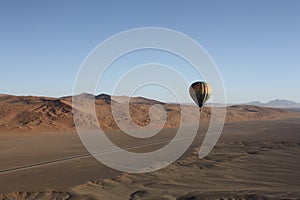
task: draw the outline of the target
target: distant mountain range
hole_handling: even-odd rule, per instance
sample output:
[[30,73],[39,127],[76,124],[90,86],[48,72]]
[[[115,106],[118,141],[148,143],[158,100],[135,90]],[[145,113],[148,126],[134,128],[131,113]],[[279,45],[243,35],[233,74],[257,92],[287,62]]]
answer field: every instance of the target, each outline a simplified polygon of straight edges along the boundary
[[248,104],[246,105],[263,106],[267,107],[282,108],[300,108],[300,103],[295,102],[290,100],[282,99],[274,99],[276,100],[272,100],[266,103],[262,103],[258,101],[253,101],[245,104]]

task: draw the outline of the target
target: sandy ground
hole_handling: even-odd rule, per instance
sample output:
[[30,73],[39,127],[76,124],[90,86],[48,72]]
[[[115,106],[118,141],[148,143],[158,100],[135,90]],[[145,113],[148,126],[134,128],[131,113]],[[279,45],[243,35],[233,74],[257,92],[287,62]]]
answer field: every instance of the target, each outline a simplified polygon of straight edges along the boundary
[[[176,199],[180,200],[197,199],[281,199],[289,198],[294,199],[300,198],[300,117],[292,119],[232,122],[226,123],[221,137],[217,145],[205,159],[199,159],[197,155],[207,124],[202,123],[198,135],[190,149],[180,159],[169,166],[158,171],[142,174],[134,174],[122,173],[108,168],[89,156],[75,133],[11,134],[1,133],[0,138],[0,199],[133,199]],[[111,131],[107,134],[121,146],[150,143],[156,140],[170,140],[174,135],[177,129],[165,129],[156,137],[141,141],[131,141],[119,131]],[[158,148],[162,145],[149,145],[146,149],[150,151]],[[144,147],[134,151],[146,151]]]

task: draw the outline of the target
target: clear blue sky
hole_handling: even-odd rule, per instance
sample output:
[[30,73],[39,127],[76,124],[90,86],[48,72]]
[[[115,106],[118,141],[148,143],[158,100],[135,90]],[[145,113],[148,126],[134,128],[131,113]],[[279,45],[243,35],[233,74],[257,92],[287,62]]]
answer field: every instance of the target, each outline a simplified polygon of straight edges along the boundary
[[73,90],[73,83],[78,69],[89,52],[100,42],[112,35],[130,29],[140,27],[161,27],[170,28],[184,33],[195,39],[206,49],[217,65],[224,81],[228,102],[246,102],[254,100],[266,101],[277,98],[284,98],[300,102],[300,5],[300,0],[259,0],[245,1],[241,0],[215,1],[184,0],[114,1],[25,1],[1,0],[0,5],[0,93],[6,93],[20,95],[62,96],[71,94]]

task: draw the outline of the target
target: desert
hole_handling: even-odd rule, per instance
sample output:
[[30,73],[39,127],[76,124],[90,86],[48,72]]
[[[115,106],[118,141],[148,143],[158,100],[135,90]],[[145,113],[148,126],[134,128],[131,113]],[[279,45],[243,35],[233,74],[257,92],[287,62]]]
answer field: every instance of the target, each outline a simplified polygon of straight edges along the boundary
[[[183,199],[297,199],[300,195],[299,185],[300,174],[299,169],[300,137],[299,133],[300,117],[299,113],[280,109],[245,105],[228,106],[226,121],[221,137],[211,153],[203,159],[198,159],[198,152],[209,123],[211,109],[207,106],[201,114],[200,125],[197,136],[191,146],[180,159],[163,169],[152,172],[139,174],[123,173],[112,169],[102,164],[87,152],[76,133],[72,119],[71,97],[53,98],[44,97],[1,95],[0,100],[1,111],[0,156],[0,199]],[[111,99],[109,95],[95,95],[97,111],[105,112],[106,119],[98,118],[101,126],[106,130],[106,134],[122,148],[134,147],[128,151],[140,152],[151,151],[160,148],[170,141],[177,131],[179,112],[179,107],[175,104],[169,104],[139,97],[132,98],[130,110],[133,114],[133,119],[138,124],[144,126],[149,122],[148,110],[151,105],[162,104],[167,110],[168,116],[166,124],[157,137],[153,137],[142,140],[133,140],[120,131],[113,120],[109,108]]]
[[92,1],[76,0],[28,1],[7,0],[0,3],[0,200],[279,200],[300,200],[300,50],[300,0],[264,0],[241,1],[237,0],[191,0],[187,1],[179,0],[100,0]]

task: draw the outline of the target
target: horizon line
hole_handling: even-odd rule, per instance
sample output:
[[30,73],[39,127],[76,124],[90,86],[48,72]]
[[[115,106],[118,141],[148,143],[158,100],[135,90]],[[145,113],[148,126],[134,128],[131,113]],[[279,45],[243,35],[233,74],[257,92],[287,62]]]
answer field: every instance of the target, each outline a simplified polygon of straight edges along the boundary
[[[91,95],[95,97],[97,96],[104,95],[119,97],[139,98],[144,98],[146,99],[158,101],[164,103],[179,103],[177,102],[167,101],[159,100],[159,99],[142,96],[137,96],[119,95],[113,95],[105,93],[94,94],[86,92],[82,92],[84,93],[66,95],[60,96],[43,95],[25,94],[14,94],[0,93],[0,96],[4,96],[5,95],[9,96],[24,97],[31,97],[50,98],[59,98],[57,99],[71,97],[81,95],[87,94],[85,95]],[[298,104],[298,102],[293,100],[288,99],[276,98],[266,102],[262,102],[258,100],[254,100],[246,102],[232,102],[224,103],[214,102],[210,102],[206,103],[206,105],[217,104],[222,105],[226,105],[226,106],[230,105],[239,104],[247,104],[256,102],[262,104],[266,104],[272,101],[277,100],[282,100],[291,101]],[[184,104],[193,104],[192,100],[191,102],[181,102]]]

